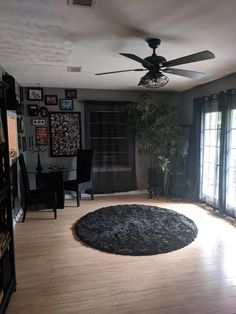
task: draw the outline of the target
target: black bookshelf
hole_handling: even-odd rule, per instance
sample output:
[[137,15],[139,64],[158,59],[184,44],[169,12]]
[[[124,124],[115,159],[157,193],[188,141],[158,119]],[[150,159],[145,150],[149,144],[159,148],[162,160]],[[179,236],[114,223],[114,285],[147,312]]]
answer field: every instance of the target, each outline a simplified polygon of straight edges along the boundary
[[14,245],[13,226],[11,193],[10,174],[9,153],[8,144],[7,123],[6,108],[5,85],[0,83],[0,314],[5,313],[12,294],[16,289],[15,268]]

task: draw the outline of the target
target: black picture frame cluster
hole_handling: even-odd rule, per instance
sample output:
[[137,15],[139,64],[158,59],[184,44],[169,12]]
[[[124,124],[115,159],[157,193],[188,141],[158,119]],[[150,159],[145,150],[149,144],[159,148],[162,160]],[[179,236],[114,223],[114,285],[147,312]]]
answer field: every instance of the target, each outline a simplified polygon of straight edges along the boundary
[[[43,88],[37,87],[28,87],[27,90],[27,99],[31,101],[42,101],[44,98],[44,102],[45,106],[57,106],[58,104],[58,96],[54,94],[55,95],[43,95]],[[73,99],[77,99],[77,90],[75,89],[65,89],[65,97],[64,99],[60,99],[59,106],[60,110],[65,111],[72,111],[74,108]],[[42,117],[46,117],[46,110],[40,108],[47,108],[45,107],[41,107],[37,109],[38,105],[36,104],[28,105],[28,115],[32,117],[37,117],[40,113]]]

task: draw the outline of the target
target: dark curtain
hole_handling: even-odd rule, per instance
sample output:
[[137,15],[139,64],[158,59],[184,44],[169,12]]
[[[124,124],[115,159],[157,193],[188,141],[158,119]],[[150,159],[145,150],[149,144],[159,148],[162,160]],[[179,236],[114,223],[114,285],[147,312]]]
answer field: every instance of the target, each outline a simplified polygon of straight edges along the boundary
[[222,189],[224,197],[223,200],[225,205],[224,208],[226,214],[236,219],[236,143],[235,139],[236,131],[236,89],[232,89],[227,91],[226,99],[225,120],[226,120],[225,127],[225,147],[224,162],[225,166],[224,171],[225,176],[224,177],[224,185]]
[[187,174],[189,189],[189,193],[188,197],[193,200],[199,200],[199,194],[200,172],[200,149],[201,141],[200,143],[201,131],[201,117],[203,105],[203,98],[195,98],[193,102],[193,117],[192,121],[193,121],[190,132],[189,150],[188,157],[189,155],[188,168],[188,176]]
[[222,114],[221,127],[220,150],[220,161],[219,182],[219,205],[218,210],[223,213],[225,212],[225,202],[226,192],[225,194],[226,188],[226,163],[227,153],[226,155],[227,147],[227,125],[228,108],[226,100],[226,95],[224,92],[220,92],[218,97],[219,101],[219,110]]
[[[225,212],[225,205],[226,173],[225,168],[226,170],[227,132],[227,118],[228,112],[226,100],[226,95],[223,91],[218,94],[194,99],[193,108],[193,123],[191,129],[189,148],[188,178],[189,186],[189,198],[196,201],[202,200],[222,212]],[[219,163],[215,166],[219,166],[219,193],[216,201],[206,197],[201,197],[202,183],[202,167],[201,160],[203,151],[204,131],[203,133],[205,115],[209,112],[214,112],[214,111],[218,112],[221,118],[219,134]]]

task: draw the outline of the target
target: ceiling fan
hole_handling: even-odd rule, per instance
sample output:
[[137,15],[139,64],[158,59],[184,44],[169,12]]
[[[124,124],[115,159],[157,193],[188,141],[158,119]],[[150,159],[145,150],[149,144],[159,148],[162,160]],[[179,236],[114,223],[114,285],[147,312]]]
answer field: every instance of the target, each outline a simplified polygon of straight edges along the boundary
[[149,47],[153,49],[153,54],[150,56],[143,59],[134,54],[126,53],[119,53],[121,55],[138,62],[144,67],[142,68],[116,71],[108,72],[97,73],[94,75],[101,75],[117,73],[135,71],[149,71],[146,75],[142,77],[138,85],[142,85],[146,87],[160,87],[166,85],[169,81],[168,77],[163,74],[163,72],[181,76],[195,79],[199,79],[205,76],[205,73],[181,69],[171,68],[174,66],[211,59],[215,58],[215,56],[210,50],[206,50],[196,53],[175,59],[168,61],[163,57],[156,54],[156,48],[161,44],[161,40],[157,38],[146,39]]

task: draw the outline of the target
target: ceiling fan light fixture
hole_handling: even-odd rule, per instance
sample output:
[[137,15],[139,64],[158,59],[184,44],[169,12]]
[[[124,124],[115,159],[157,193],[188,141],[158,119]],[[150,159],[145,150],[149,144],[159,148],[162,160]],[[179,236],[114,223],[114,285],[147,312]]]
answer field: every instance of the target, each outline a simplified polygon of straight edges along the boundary
[[159,88],[166,85],[170,79],[161,72],[157,72],[151,73],[153,72],[149,72],[141,78],[139,84],[137,84],[145,87],[148,88]]

